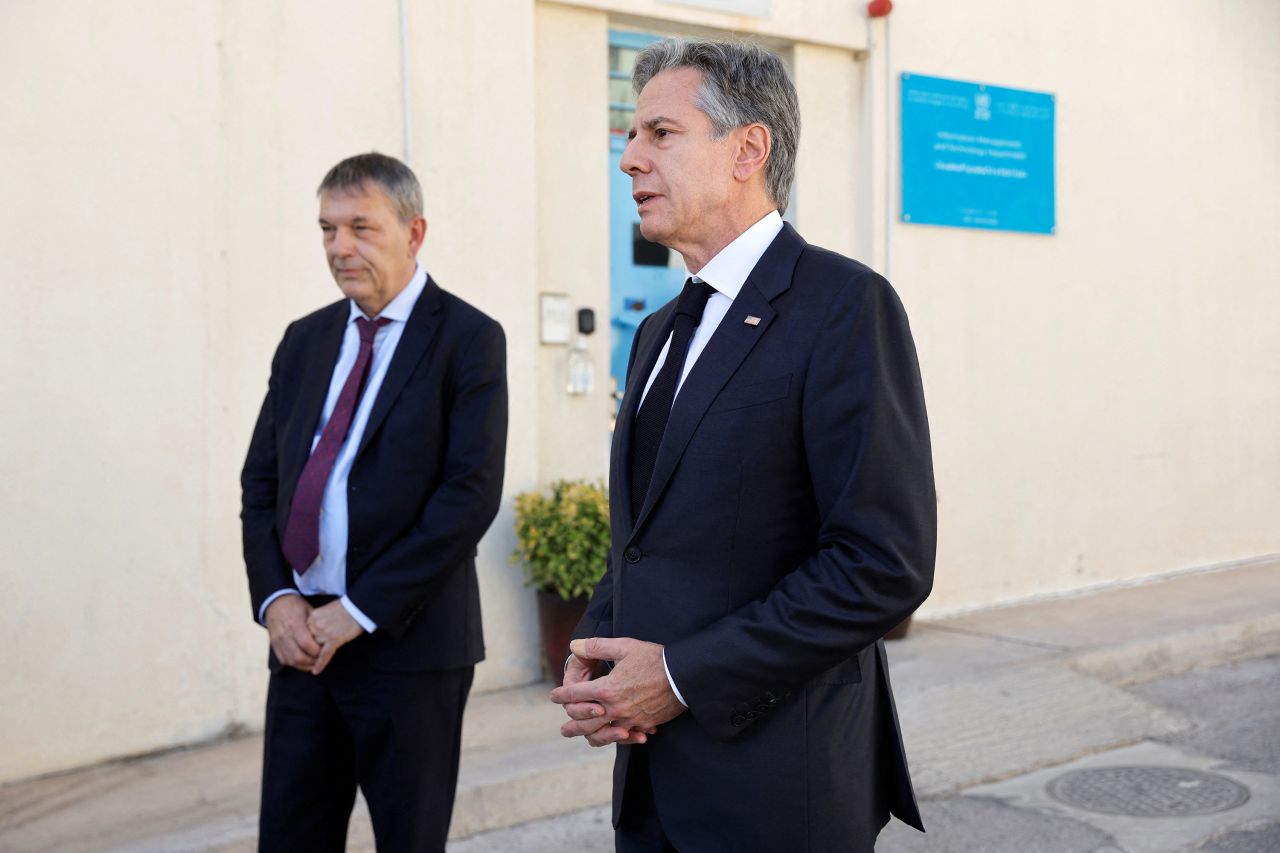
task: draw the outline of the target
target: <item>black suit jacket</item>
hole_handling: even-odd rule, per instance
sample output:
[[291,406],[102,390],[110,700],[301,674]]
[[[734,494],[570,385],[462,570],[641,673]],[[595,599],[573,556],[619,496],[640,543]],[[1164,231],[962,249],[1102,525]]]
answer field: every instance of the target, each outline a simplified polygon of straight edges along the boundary
[[[348,479],[347,595],[380,627],[338,651],[340,655],[362,655],[375,667],[391,670],[443,669],[474,664],[484,657],[475,558],[477,543],[495,517],[501,498],[507,426],[507,396],[504,335],[498,323],[429,280],[409,318],[376,399]],[[254,619],[267,596],[294,583],[280,545],[296,483],[307,460],[349,315],[349,301],[341,300],[289,325],[273,359],[268,389],[242,471],[242,514],[243,541]]]
[[[919,827],[880,638],[928,597],[935,562],[936,510],[927,422],[916,355],[902,306],[887,281],[857,262],[806,244],[788,224],[759,261],[675,398],[644,506],[630,507],[630,454],[638,399],[674,322],[674,302],[645,319],[635,338],[611,461],[612,551],[609,568],[574,636],[627,636],[665,644],[668,669],[690,707],[648,741],[650,768],[661,824],[679,849],[775,851],[867,849],[890,812]],[[624,804],[628,747],[620,747],[615,770],[615,822]]]

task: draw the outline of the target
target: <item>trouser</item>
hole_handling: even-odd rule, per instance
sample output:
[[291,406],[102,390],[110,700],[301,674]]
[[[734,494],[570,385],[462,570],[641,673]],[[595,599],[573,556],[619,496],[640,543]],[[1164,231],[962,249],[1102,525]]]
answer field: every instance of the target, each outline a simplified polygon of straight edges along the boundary
[[630,754],[627,767],[626,798],[615,833],[615,853],[678,853],[666,835],[659,818],[654,797],[647,750],[645,745],[630,746]]
[[342,852],[358,784],[369,807],[378,850],[382,853],[409,851],[444,851],[457,783],[462,717],[475,667],[426,672],[394,673],[372,671],[358,655],[345,660],[341,649],[319,677],[287,666],[272,674],[267,699],[259,851]]

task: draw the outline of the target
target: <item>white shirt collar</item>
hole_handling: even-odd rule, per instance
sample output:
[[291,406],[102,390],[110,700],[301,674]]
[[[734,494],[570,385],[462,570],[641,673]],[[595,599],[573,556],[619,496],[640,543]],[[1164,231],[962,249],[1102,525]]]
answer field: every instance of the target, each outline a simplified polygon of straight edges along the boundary
[[[420,265],[415,264],[415,273],[403,290],[389,303],[378,316],[392,321],[405,322],[409,318],[415,304],[425,288],[427,275]],[[349,313],[348,324],[353,323],[359,318],[366,316],[353,299],[349,301]]]
[[735,299],[749,275],[782,228],[783,222],[777,210],[773,210],[747,229],[719,252],[697,273],[691,276],[696,280],[705,281],[731,300]]

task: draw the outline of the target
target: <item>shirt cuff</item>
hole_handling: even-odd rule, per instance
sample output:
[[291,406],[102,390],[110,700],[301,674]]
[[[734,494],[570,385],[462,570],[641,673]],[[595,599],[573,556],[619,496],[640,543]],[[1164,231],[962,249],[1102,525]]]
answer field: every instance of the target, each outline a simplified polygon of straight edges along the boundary
[[372,633],[376,631],[378,626],[355,605],[347,595],[343,595],[339,600],[342,605],[357,623],[368,633]]
[[682,706],[688,709],[688,704],[684,699],[673,679],[667,664],[664,649],[663,654],[663,663],[665,672],[670,686],[675,696]]
[[276,591],[267,598],[261,606],[258,613],[258,620],[265,628],[265,614],[270,604],[280,597],[287,595],[301,595],[300,591],[292,588],[287,588]]

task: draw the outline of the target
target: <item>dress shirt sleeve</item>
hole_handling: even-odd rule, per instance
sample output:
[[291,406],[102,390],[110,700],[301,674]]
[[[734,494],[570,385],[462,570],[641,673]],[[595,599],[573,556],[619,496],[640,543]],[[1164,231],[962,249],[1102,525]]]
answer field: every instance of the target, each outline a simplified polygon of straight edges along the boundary
[[665,650],[663,651],[663,658],[664,670],[670,686],[677,699],[687,709],[688,705],[676,684],[667,665]]
[[378,626],[352,602],[348,596],[344,595],[339,599],[341,604],[352,617],[363,629],[367,633],[372,633],[376,631]]
[[279,598],[286,595],[299,595],[300,591],[293,588],[286,588],[277,591],[269,595],[263,602],[258,611],[258,620],[265,628],[265,614],[270,605]]

